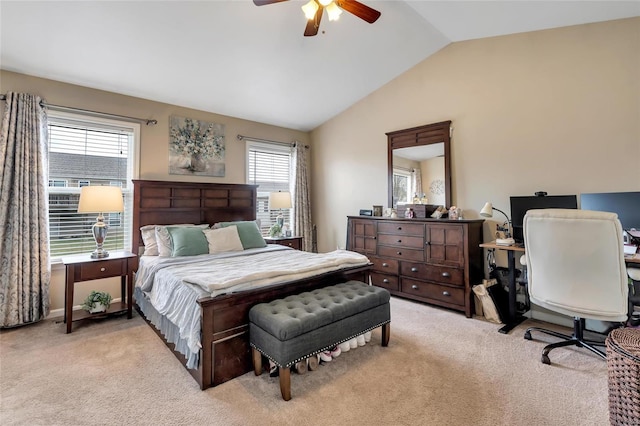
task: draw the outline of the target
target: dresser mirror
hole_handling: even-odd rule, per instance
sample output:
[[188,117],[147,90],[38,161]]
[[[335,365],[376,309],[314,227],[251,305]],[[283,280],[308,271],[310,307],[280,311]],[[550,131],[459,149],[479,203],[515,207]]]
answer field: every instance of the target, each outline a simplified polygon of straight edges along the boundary
[[412,204],[416,194],[422,204],[443,205],[448,208],[452,205],[451,192],[451,164],[450,137],[451,121],[437,123],[386,133],[388,140],[388,206],[395,208],[400,204]]

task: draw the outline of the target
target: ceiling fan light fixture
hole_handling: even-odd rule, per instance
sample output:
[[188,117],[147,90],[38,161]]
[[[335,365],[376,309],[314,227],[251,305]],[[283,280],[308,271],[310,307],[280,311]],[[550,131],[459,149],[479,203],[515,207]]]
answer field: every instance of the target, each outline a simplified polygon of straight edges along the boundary
[[319,8],[319,7],[315,0],[310,0],[309,2],[301,7],[308,21],[309,20],[314,19],[316,13]]
[[338,20],[342,12],[342,10],[337,6],[335,2],[332,2],[325,8],[327,12],[328,18],[330,21],[334,21]]
[[327,7],[329,4],[333,2],[333,0],[318,0],[318,1],[323,7]]

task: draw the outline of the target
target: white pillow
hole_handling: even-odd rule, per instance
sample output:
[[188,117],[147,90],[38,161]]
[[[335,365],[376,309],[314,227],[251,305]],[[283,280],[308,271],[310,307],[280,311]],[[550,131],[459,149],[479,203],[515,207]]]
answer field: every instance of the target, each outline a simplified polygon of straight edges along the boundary
[[143,255],[152,256],[158,256],[158,248],[156,239],[155,234],[155,229],[156,225],[147,225],[140,228],[142,238],[144,245],[144,251]]
[[209,245],[209,253],[213,254],[232,251],[241,251],[244,249],[237,230],[237,226],[229,226],[224,228],[203,230]]
[[[143,255],[150,256],[157,256],[159,255],[157,239],[156,238],[156,227],[161,225],[146,225],[140,228],[142,238],[144,245],[144,251]],[[178,224],[176,225],[170,225],[173,226],[196,226],[193,224]]]
[[162,257],[170,257],[172,253],[173,249],[172,244],[171,237],[169,233],[166,228],[167,226],[190,227],[194,226],[196,227],[205,229],[209,227],[209,224],[195,225],[190,225],[182,224],[180,225],[164,225],[155,227],[155,234],[158,250],[158,255]]

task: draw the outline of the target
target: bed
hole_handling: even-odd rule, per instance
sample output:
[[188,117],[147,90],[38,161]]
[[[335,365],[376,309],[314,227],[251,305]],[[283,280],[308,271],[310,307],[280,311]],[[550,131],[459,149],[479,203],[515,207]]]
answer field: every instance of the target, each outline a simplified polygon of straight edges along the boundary
[[[150,276],[152,272],[160,276],[171,271],[182,271],[184,276],[189,276],[183,263],[202,268],[199,258],[207,258],[206,262],[242,262],[238,256],[253,256],[250,261],[270,256],[306,256],[310,254],[275,245],[247,250],[243,253],[229,253],[163,259],[141,256],[136,281],[135,296],[136,308],[197,382],[201,389],[212,387],[251,371],[252,365],[248,333],[249,324],[248,311],[255,304],[350,280],[368,281],[370,264],[351,260],[339,266],[321,269],[319,273],[307,271],[304,275],[293,275],[278,279],[268,277],[254,285],[237,279],[231,284],[219,284],[215,278],[223,273],[212,273],[210,280],[196,274],[169,296],[164,294],[165,304],[190,304],[194,306],[190,325],[193,335],[198,336],[198,345],[194,354],[193,342],[179,336],[181,327],[173,325],[171,312],[165,312],[167,306],[155,307],[156,298],[148,286],[156,279]],[[144,253],[144,244],[140,228],[148,225],[203,224],[211,225],[223,222],[253,221],[256,217],[256,189],[255,185],[134,180],[133,225],[133,248],[140,254]],[[342,256],[338,253],[325,256]],[[219,266],[211,266],[220,272]]]

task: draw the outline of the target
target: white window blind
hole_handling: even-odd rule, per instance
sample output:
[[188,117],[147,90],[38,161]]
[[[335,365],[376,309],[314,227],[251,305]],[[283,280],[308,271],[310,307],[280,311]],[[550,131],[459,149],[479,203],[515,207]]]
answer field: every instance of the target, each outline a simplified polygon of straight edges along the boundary
[[[291,149],[284,145],[247,141],[247,183],[258,185],[257,194],[257,218],[260,222],[261,231],[264,237],[269,235],[269,229],[275,222],[280,210],[269,210],[268,198],[270,192],[285,191],[290,191]],[[283,209],[284,222],[289,230],[293,229],[291,209]]]
[[92,226],[96,221],[97,214],[78,214],[77,210],[80,191],[81,187],[89,185],[121,186],[124,199],[124,213],[105,213],[105,220],[109,227],[104,246],[106,250],[129,250],[131,246],[132,211],[134,159],[139,131],[138,124],[87,117],[79,115],[50,112],[48,119],[49,157],[49,231],[52,261],[57,261],[61,256],[82,253],[91,253],[95,248],[95,241],[92,234]]

